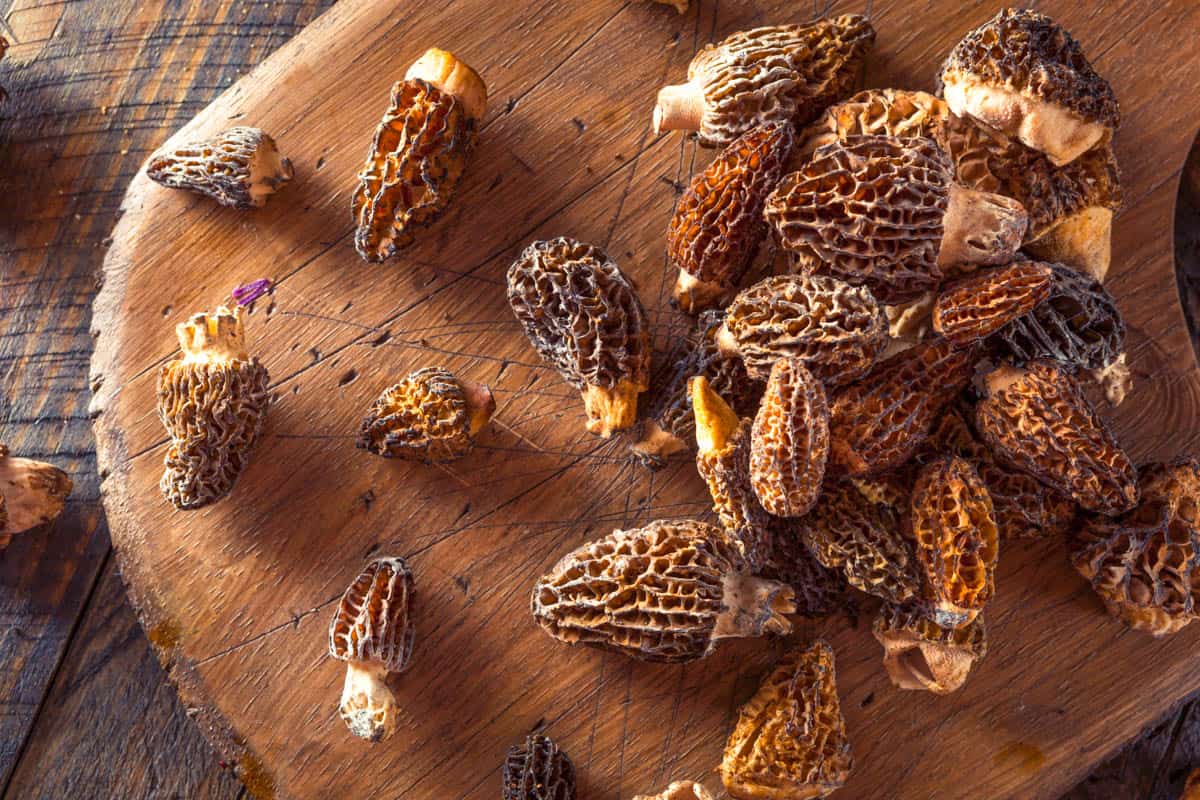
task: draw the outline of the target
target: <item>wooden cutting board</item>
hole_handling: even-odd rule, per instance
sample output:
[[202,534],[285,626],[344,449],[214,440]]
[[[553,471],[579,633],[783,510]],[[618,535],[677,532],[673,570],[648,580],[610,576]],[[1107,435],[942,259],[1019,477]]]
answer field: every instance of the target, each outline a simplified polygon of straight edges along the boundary
[[[500,764],[507,747],[542,726],[569,752],[579,769],[581,798],[615,800],[685,777],[719,783],[712,774],[736,710],[789,641],[731,642],[699,664],[662,666],[558,644],[536,629],[528,610],[529,587],[562,554],[591,538],[661,517],[707,514],[706,495],[689,461],[653,474],[628,459],[626,439],[601,441],[585,433],[579,397],[534,355],[506,306],[503,273],[529,240],[565,234],[602,245],[636,281],[662,347],[682,334],[684,322],[665,302],[674,276],[664,257],[664,231],[681,183],[712,156],[680,135],[653,136],[649,114],[659,85],[680,81],[697,46],[747,26],[803,20],[818,10],[787,1],[698,3],[684,17],[654,3],[579,0],[412,2],[344,0],[179,131],[177,143],[245,123],[268,129],[295,164],[298,178],[263,209],[244,214],[136,178],[127,194],[95,307],[94,410],[106,510],[128,588],[151,639],[195,718],[259,797],[495,798]],[[1122,628],[1067,565],[1060,543],[1006,545],[988,618],[992,651],[959,694],[944,698],[895,690],[883,672],[868,618],[800,626],[795,642],[822,633],[833,643],[856,768],[841,798],[1054,798],[1181,697],[1200,688],[1200,624],[1162,642]],[[1138,460],[1195,452],[1200,434],[1200,381],[1174,286],[1171,230],[1177,178],[1197,123],[1200,65],[1193,52],[1200,11],[1196,3],[1083,3],[1039,3],[1077,35],[1121,99],[1126,118],[1116,143],[1126,180],[1127,205],[1116,221],[1111,287],[1127,315],[1137,388],[1111,419]],[[384,265],[365,265],[351,249],[350,191],[392,83],[432,44],[456,51],[485,76],[493,98],[473,161],[449,213],[402,257]],[[270,370],[274,400],[264,439],[231,498],[201,511],[175,512],[156,489],[166,437],[153,411],[156,369],[175,353],[174,325],[193,312],[212,308],[238,284],[268,276],[278,288],[248,316],[248,339]],[[344,666],[326,656],[326,631],[334,602],[369,556],[403,554],[414,568],[420,597],[415,666],[394,685],[405,714],[398,735],[374,747],[351,738],[336,713]],[[361,413],[382,389],[413,368],[439,363],[493,387],[500,407],[474,454],[443,469],[386,461],[354,449]],[[961,34],[993,15],[1000,2],[866,2],[880,36],[866,85],[931,89],[939,62]],[[863,10],[864,3],[837,3],[830,13]]]

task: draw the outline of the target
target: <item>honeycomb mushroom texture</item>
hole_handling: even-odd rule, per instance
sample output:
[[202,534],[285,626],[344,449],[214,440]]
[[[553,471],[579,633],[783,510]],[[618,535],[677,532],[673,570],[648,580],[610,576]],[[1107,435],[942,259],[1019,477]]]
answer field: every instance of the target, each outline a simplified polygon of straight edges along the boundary
[[999,536],[990,495],[975,469],[963,457],[947,456],[922,466],[912,491],[910,523],[918,562],[923,569],[924,583],[932,621],[944,627],[958,627],[974,619],[994,594],[994,572],[999,556]]
[[0,443],[0,551],[8,545],[13,535],[53,520],[61,514],[66,500],[73,488],[73,483],[65,472],[47,463],[11,456],[6,446]]
[[1095,146],[1109,141],[1120,122],[1120,109],[1110,84],[1095,72],[1076,40],[1051,18],[1029,9],[1004,9],[985,24],[968,33],[950,52],[937,79],[948,105],[956,115],[973,117],[1018,139],[1030,147],[1046,153],[1054,164],[1067,164]]
[[769,122],[781,122],[799,126],[807,124],[831,104],[851,93],[859,82],[866,57],[874,43],[875,32],[864,16],[847,15],[806,24],[764,27],[735,33],[718,43],[705,46],[690,62],[687,83],[661,89],[654,115],[655,133],[676,129],[697,131],[702,147],[723,147],[750,129]]
[[1028,313],[1014,320],[990,338],[989,344],[1019,362],[1045,358],[1088,369],[1101,369],[1115,363],[1124,352],[1126,328],[1123,318],[1113,298],[1098,281],[1064,265],[1048,264],[1052,277],[1049,296]]
[[837,692],[833,649],[825,642],[818,640],[783,657],[755,694],[740,710],[736,725],[728,740],[719,770],[726,789],[730,795],[741,800],[759,800],[763,798],[791,799],[824,797],[844,784],[850,773],[853,761]]
[[866,496],[853,482],[844,479],[827,483],[824,495],[815,507],[802,521],[805,542],[818,561],[828,569],[841,571],[850,586],[893,603],[900,603],[920,597],[922,590],[918,568],[911,541],[904,536],[902,515],[905,510]]
[[643,661],[683,662],[708,656],[721,638],[758,636],[767,633],[787,634],[792,628],[785,615],[794,612],[792,588],[771,581],[750,577],[737,543],[716,526],[692,520],[661,520],[639,529],[618,531],[569,553],[533,587],[532,608],[536,620],[550,636],[570,644],[580,643],[625,654]]
[[752,428],[750,463],[750,477],[754,492],[762,506],[771,514],[782,517],[799,517],[807,513],[817,501],[824,476],[829,447],[829,411],[823,385],[796,359],[781,359],[774,364]]
[[456,57],[443,50],[431,49],[410,67],[404,80],[393,85],[390,103],[374,135],[351,202],[355,226],[355,249],[368,262],[382,262],[414,242],[416,230],[429,225],[445,210],[464,171],[477,134],[477,128],[486,111],[487,89],[480,75]]
[[909,458],[928,434],[936,416],[969,382],[973,372],[976,352],[974,348],[955,348],[949,341],[939,338],[918,344],[879,363],[863,378],[835,392],[830,400],[830,470],[856,475],[880,473],[899,466]]
[[831,107],[803,131],[793,155],[793,170],[807,162],[819,147],[855,136],[885,136],[901,138],[923,137],[941,142],[949,111],[944,101],[926,92],[891,89],[866,89]]
[[802,520],[772,517],[767,524],[770,537],[770,558],[761,573],[762,577],[790,585],[795,592],[796,614],[809,618],[824,617],[843,609],[851,611],[851,604],[847,595],[847,583],[840,570],[832,570],[821,564],[805,542],[805,527]]
[[960,627],[941,627],[924,615],[919,606],[911,604],[899,606],[884,603],[873,625],[873,634],[884,649],[883,664],[894,684],[899,688],[909,690],[925,690],[938,695],[948,694],[958,690],[965,682],[972,667],[987,654],[986,626],[982,615],[976,616],[973,621]]
[[779,180],[794,141],[794,132],[788,123],[775,122],[752,129],[734,141],[694,179],[678,203],[667,233],[667,252],[679,272],[673,298],[684,312],[694,313],[723,304],[739,285],[767,228],[761,214],[767,197]]
[[509,749],[502,768],[502,800],[576,800],[576,780],[574,766],[570,759],[549,737],[542,735],[529,735],[522,745],[515,745]]
[[1001,268],[984,270],[959,280],[939,294],[934,306],[932,318],[934,330],[956,344],[965,344],[986,338],[1019,317],[1031,311],[1050,295],[1054,276],[1048,266],[1037,262],[1023,261]]
[[164,457],[164,472],[159,485],[166,498],[180,509],[198,509],[227,495],[244,469],[263,428],[269,403],[267,369],[246,351],[241,311],[220,307],[211,314],[198,313],[176,328],[183,357],[166,363],[158,373],[156,410],[171,439]]
[[1065,367],[1050,361],[1033,361],[1024,368],[1001,367],[986,375],[987,397],[976,406],[976,429],[996,457],[1003,463],[1026,472],[1053,489],[1070,497],[1086,510],[1116,516],[1137,504],[1138,490],[1133,464],[1085,397],[1078,382]]
[[632,800],[714,800],[713,796],[702,784],[691,781],[672,782],[664,791],[654,795],[636,795]]
[[260,129],[249,127],[234,127],[209,140],[160,149],[151,156],[146,167],[147,177],[168,188],[183,189],[210,197],[221,205],[244,210],[263,206],[268,197],[293,178],[294,170],[290,160],[280,157],[275,140]]
[[362,423],[357,446],[378,455],[434,463],[443,463],[465,456],[473,447],[476,434],[486,425],[495,408],[495,400],[487,386],[460,380],[443,367],[427,367],[410,374],[384,392],[372,405]]
[[583,393],[588,430],[604,437],[633,426],[636,416],[638,394],[648,389],[651,351],[645,313],[635,291],[615,263],[600,248],[564,237],[530,244],[508,271],[508,296],[511,307],[535,350],[570,384]]
[[1178,631],[1197,618],[1200,601],[1200,462],[1192,458],[1171,464],[1153,464],[1142,468],[1140,476],[1141,500],[1137,507],[1115,519],[1089,514],[1078,527],[1070,548],[1073,565],[1102,598],[1110,612],[1132,628],[1161,636]]
[[758,379],[766,379],[776,361],[782,358],[798,358],[823,383],[832,386],[852,381],[867,372],[887,342],[888,326],[882,308],[868,288],[854,286],[832,277],[812,275],[786,275],[769,277],[739,293],[727,309],[724,328],[718,335],[718,346],[741,357],[750,375]]
[[414,643],[413,590],[412,574],[404,560],[395,556],[371,560],[344,593],[332,618],[329,630],[329,655],[348,664],[340,708],[341,716],[354,735],[373,742],[388,738],[395,732],[398,712],[395,698],[386,683],[388,674],[403,672],[408,668]]

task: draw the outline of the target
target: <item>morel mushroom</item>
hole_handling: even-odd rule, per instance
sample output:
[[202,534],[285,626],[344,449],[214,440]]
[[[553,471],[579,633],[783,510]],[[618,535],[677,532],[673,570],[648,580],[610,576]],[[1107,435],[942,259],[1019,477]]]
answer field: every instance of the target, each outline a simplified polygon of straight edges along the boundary
[[971,668],[985,656],[987,651],[986,628],[983,615],[978,615],[969,623],[960,627],[942,627],[923,615],[919,607],[911,604],[901,606],[884,604],[873,625],[873,634],[884,649],[883,664],[895,686],[907,690],[925,690],[938,695],[948,694],[958,690],[965,682]]
[[340,706],[341,717],[354,735],[372,742],[384,740],[395,732],[398,712],[396,699],[386,682],[389,675],[403,672],[409,667],[415,634],[413,611],[413,577],[405,561],[397,556],[371,560],[344,593],[333,616],[329,630],[329,655],[348,664]]
[[791,624],[786,616],[794,610],[792,589],[777,582],[751,577],[738,545],[718,527],[692,520],[662,520],[639,529],[614,531],[611,535],[585,545],[566,555],[534,587],[531,606],[536,620],[551,637],[570,644],[578,643],[626,654],[642,661],[681,662],[709,656],[720,639],[791,633]]
[[385,391],[372,405],[362,423],[357,446],[380,456],[422,461],[428,464],[449,462],[465,455],[474,447],[475,437],[487,423],[495,409],[495,399],[486,385],[459,379],[443,367],[427,367],[412,373]]
[[12,536],[53,520],[61,514],[66,500],[73,488],[73,483],[65,472],[47,463],[11,456],[7,447],[0,443],[0,551],[10,543]]
[[688,69],[688,83],[665,87],[659,92],[653,120],[655,133],[673,130],[697,131],[702,147],[725,146],[747,130],[772,121],[804,126],[832,103],[848,95],[860,79],[866,56],[873,45],[876,33],[864,16],[847,15],[808,24],[765,27],[735,33],[717,44],[709,44],[693,57]]
[[600,248],[564,237],[530,244],[508,271],[508,296],[511,307],[534,348],[569,384],[582,392],[587,418],[587,430],[606,438],[635,424],[638,395],[648,389],[651,351],[645,313],[636,293],[616,264]]
[[962,264],[998,264],[1010,262],[1022,241],[1028,221],[1022,206],[1012,199],[966,188],[954,182],[951,162],[933,140],[921,138],[900,139],[884,136],[855,136],[820,147],[809,162],[783,179],[767,201],[765,214],[781,246],[788,251],[793,271],[804,273],[825,272],[855,284],[865,284],[885,303],[903,302],[938,287],[946,266]]
[[1028,9],[1004,9],[986,23],[967,34],[951,51],[939,74],[939,84],[948,105],[956,115],[969,116],[1017,138],[1027,146],[1046,153],[1056,166],[1069,163],[1091,148],[1109,141],[1120,122],[1120,108],[1110,85],[1091,66],[1076,39],[1049,17]]
[[1073,566],[1089,581],[1110,612],[1132,628],[1161,636],[1176,632],[1200,616],[1197,601],[1200,597],[1200,461],[1187,459],[1169,465],[1155,464],[1143,468],[1140,475],[1141,500],[1137,507],[1115,519],[1090,514],[1077,529],[1071,546]]
[[986,397],[976,406],[976,429],[995,456],[1005,463],[1026,472],[1053,489],[1074,499],[1082,508],[1114,516],[1128,510],[1138,502],[1138,488],[1132,463],[1085,397],[1077,380],[1063,367],[1051,361],[1038,360],[1020,368],[1001,366],[986,376]]
[[549,737],[542,735],[529,735],[523,745],[515,745],[509,749],[502,770],[502,800],[576,800],[576,781],[574,767],[570,759]]
[[691,781],[673,782],[663,791],[655,795],[636,795],[632,800],[714,800],[713,796],[702,784]]
[[819,380],[832,387],[861,377],[872,365],[887,341],[887,322],[882,310],[869,289],[826,276],[785,276],[769,277],[739,293],[727,309],[724,326],[716,338],[722,351],[740,356],[752,378],[765,379],[776,361],[782,358],[798,358]]
[[824,641],[819,640],[784,656],[754,695],[740,710],[738,721],[727,743],[719,770],[726,790],[738,800],[799,800],[823,797],[841,787],[849,776],[853,761],[837,692],[833,649]]
[[935,303],[932,316],[934,330],[956,344],[965,344],[983,339],[1003,328],[1015,319],[1031,311],[1050,295],[1054,275],[1048,266],[1035,262],[1023,261],[1001,268],[983,271],[960,280],[940,293]]
[[364,261],[382,262],[414,242],[416,229],[430,225],[445,209],[462,175],[487,106],[487,89],[480,75],[448,51],[431,48],[409,68],[403,80],[392,87],[390,104],[377,128],[352,199],[352,210],[356,226],[355,248]]
[[769,513],[782,517],[801,517],[813,507],[820,493],[829,447],[829,411],[823,387],[798,359],[781,359],[773,366],[752,430],[750,461],[750,480],[758,500]]
[[176,328],[183,357],[166,363],[159,372],[157,386],[157,412],[171,439],[164,458],[164,472],[159,485],[163,493],[178,509],[196,509],[218,500],[229,493],[248,462],[251,451],[261,435],[269,403],[268,372],[264,366],[247,352],[240,308],[231,311],[222,305],[212,314],[197,313]]
[[267,198],[292,179],[294,172],[291,161],[281,157],[274,139],[258,128],[234,127],[209,140],[160,149],[151,156],[146,167],[147,177],[168,188],[183,189],[207,196],[224,206],[245,210],[263,206]]
[[793,588],[795,595],[796,614],[808,618],[825,617],[841,609],[849,610],[854,606],[848,597],[848,585],[840,570],[829,569],[820,562],[805,542],[806,525],[804,519],[772,517],[768,519],[769,555],[767,564],[759,573],[761,577],[787,584]]
[[740,420],[731,407],[714,391],[705,377],[697,375],[689,384],[695,418],[697,446],[696,468],[708,487],[715,511],[723,527],[739,544],[751,572],[757,574],[766,563],[770,553],[769,515],[760,503],[751,484],[750,469],[752,420]]
[[941,141],[949,110],[944,101],[926,92],[890,89],[867,89],[828,109],[803,132],[793,156],[793,170],[807,162],[819,147],[855,136],[887,136],[901,138],[921,137]]
[[678,203],[667,234],[667,253],[679,271],[673,299],[684,312],[694,313],[723,304],[739,285],[767,229],[761,214],[767,197],[780,179],[794,140],[792,127],[780,121],[752,129],[733,142],[694,179]]

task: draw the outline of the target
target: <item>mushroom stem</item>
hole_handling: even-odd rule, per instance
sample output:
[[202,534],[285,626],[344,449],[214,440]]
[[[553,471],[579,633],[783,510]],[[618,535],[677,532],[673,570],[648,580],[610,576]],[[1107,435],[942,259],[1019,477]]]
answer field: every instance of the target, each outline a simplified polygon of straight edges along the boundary
[[340,706],[341,717],[354,735],[372,742],[381,741],[391,736],[395,731],[397,719],[397,703],[394,695],[386,684],[387,670],[380,663],[354,660],[349,660]]
[[792,625],[787,616],[796,612],[794,588],[778,582],[741,573],[734,573],[724,578],[723,608],[714,625],[712,639],[757,637],[767,633],[786,635],[792,632]]
[[921,642],[910,636],[885,637],[883,644],[885,652],[883,664],[893,682],[898,688],[908,690],[926,690],[939,695],[954,692],[963,685],[975,660],[969,651],[935,643]]
[[687,450],[688,446],[682,439],[665,430],[657,423],[651,420],[645,423],[642,437],[631,448],[644,465],[655,470],[665,466],[667,459],[672,455]]
[[216,363],[249,359],[245,344],[244,328],[240,309],[235,307],[232,311],[223,305],[210,314],[201,313],[195,314],[185,322],[177,325],[176,330],[180,346],[184,356],[184,363]]
[[716,333],[715,340],[719,352],[725,356],[740,356],[740,351],[738,341],[736,337],[729,329],[727,324],[723,323]]
[[495,398],[489,387],[481,383],[464,380],[459,380],[466,403],[468,419],[468,429],[469,435],[474,436],[487,424],[496,408]]
[[610,437],[613,432],[627,429],[635,423],[638,395],[643,388],[626,379],[622,379],[612,388],[588,385],[582,393],[588,420],[586,424],[587,430],[604,438]]
[[1083,209],[1067,217],[1040,238],[1025,245],[1025,249],[1036,258],[1073,267],[1090,275],[1098,281],[1103,282],[1111,262],[1111,231],[1113,211],[1105,207],[1096,206]]
[[681,269],[679,272],[672,296],[680,310],[688,314],[696,314],[719,305],[732,293],[732,289],[719,283],[702,280]]
[[707,378],[703,376],[697,376],[690,379],[688,387],[696,423],[696,436],[699,453],[705,454],[725,449],[738,430],[739,420],[735,412],[712,388]]
[[450,52],[436,48],[430,48],[415,62],[411,65],[405,75],[405,80],[418,79],[426,81],[445,93],[455,96],[462,104],[467,115],[476,122],[482,119],[486,112],[487,100],[486,86],[478,73]]
[[695,131],[700,129],[705,109],[705,98],[703,88],[697,83],[690,82],[682,84],[665,86],[659,91],[653,117],[653,127],[656,135],[667,131],[676,130]]
[[277,145],[271,137],[264,135],[261,142],[251,157],[248,168],[250,202],[253,206],[260,207],[265,204],[266,199],[294,177],[294,168],[289,159],[281,157]]
[[943,221],[943,236],[938,257],[938,266],[966,263],[983,264],[1003,264],[1012,261],[1021,244],[1028,225],[1028,215],[1019,201],[996,194],[969,189],[958,185],[951,185],[947,208]]

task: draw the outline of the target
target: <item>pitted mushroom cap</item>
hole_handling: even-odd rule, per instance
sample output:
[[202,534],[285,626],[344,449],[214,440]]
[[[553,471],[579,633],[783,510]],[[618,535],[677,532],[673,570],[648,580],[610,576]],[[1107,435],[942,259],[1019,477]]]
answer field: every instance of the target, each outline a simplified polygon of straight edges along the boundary
[[243,210],[263,206],[268,197],[293,178],[294,171],[290,160],[280,157],[275,141],[260,129],[249,127],[234,127],[211,139],[159,150],[150,157],[146,169],[148,178],[169,188],[184,189],[210,197],[222,205]]
[[548,736],[536,734],[527,737],[523,745],[515,745],[509,749],[502,768],[502,800],[576,800],[576,777],[572,760]]
[[750,480],[758,500],[769,513],[782,517],[801,517],[812,508],[820,494],[830,443],[829,410],[823,386],[798,359],[781,359],[773,366],[751,433]]
[[1021,261],[1005,267],[980,271],[944,288],[938,296],[932,312],[933,330],[957,344],[966,344],[981,340],[1002,329],[1014,320],[1032,311],[1050,295],[1053,283],[1053,274],[1049,266],[1037,262]]
[[487,423],[495,408],[495,400],[487,386],[459,379],[443,367],[427,367],[412,373],[385,391],[372,405],[362,423],[357,446],[381,456],[423,461],[427,463],[443,463],[462,457],[474,447],[474,438]]
[[329,655],[340,660],[378,663],[389,673],[401,673],[409,667],[415,632],[413,616],[413,575],[402,557],[377,558],[368,563],[342,596],[329,627]]
[[798,169],[822,146],[856,136],[886,136],[898,138],[922,137],[942,142],[943,131],[950,113],[944,101],[926,92],[894,89],[866,89],[829,108],[815,121],[804,130],[793,153],[792,170]]

